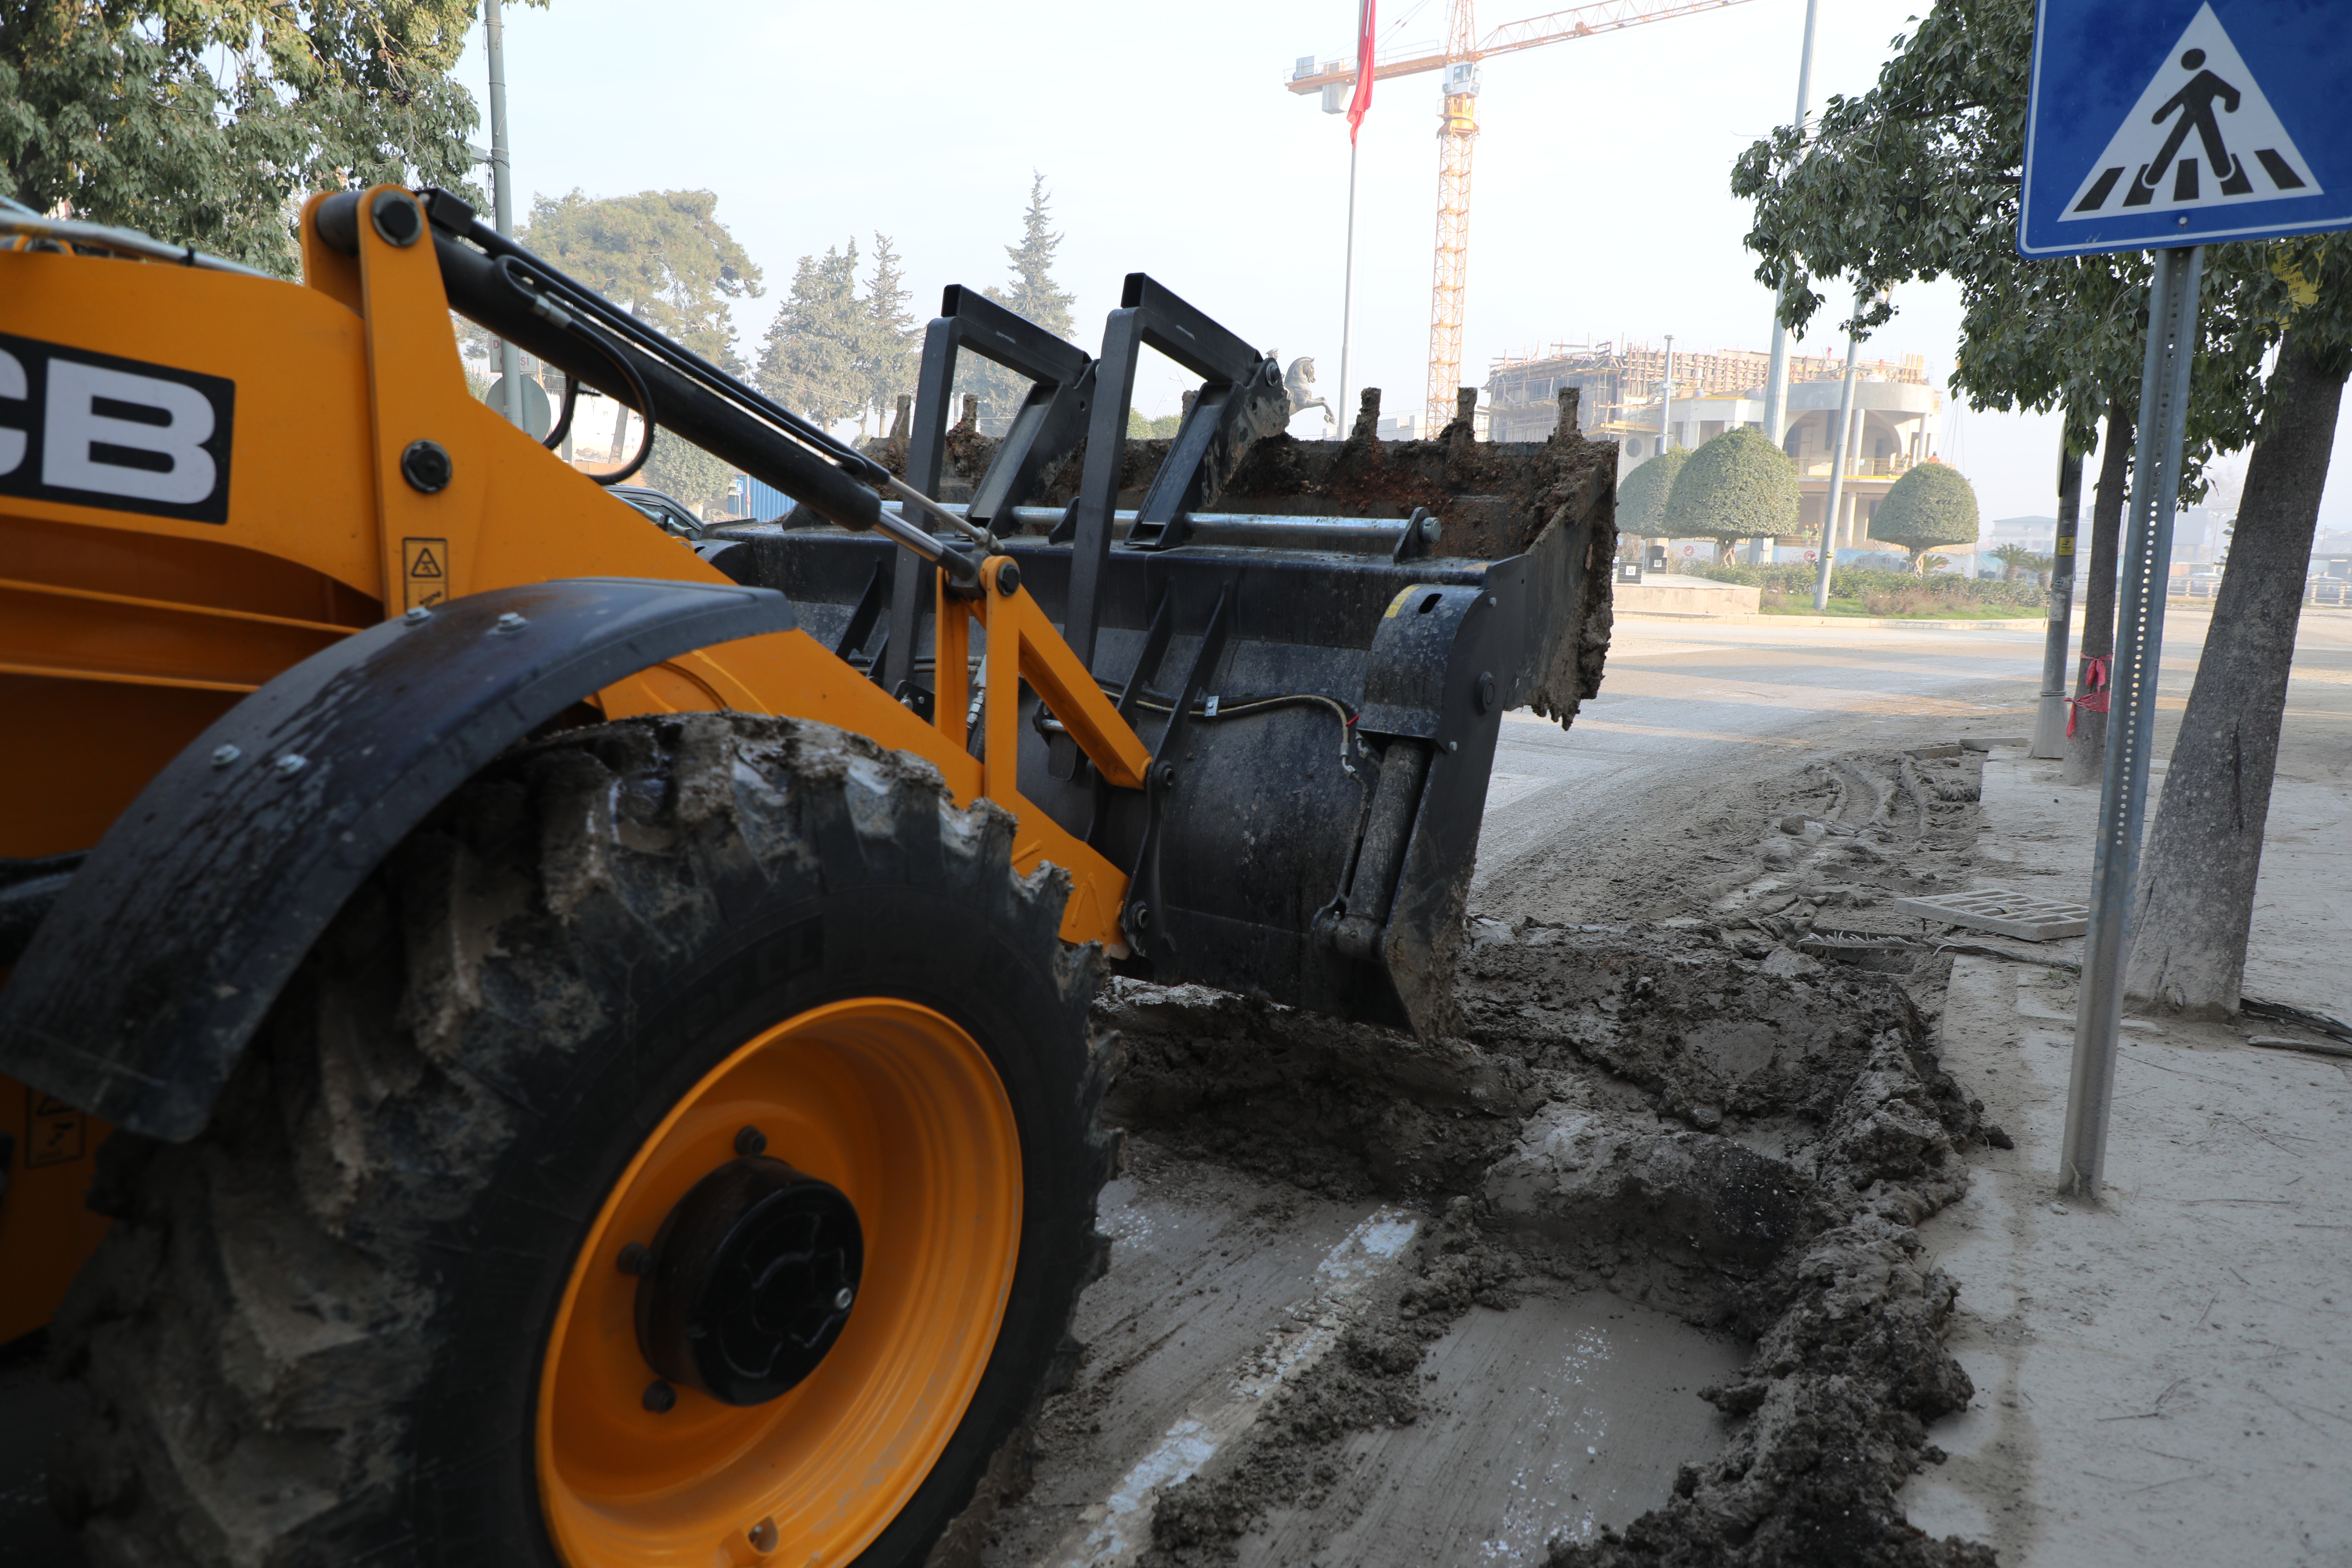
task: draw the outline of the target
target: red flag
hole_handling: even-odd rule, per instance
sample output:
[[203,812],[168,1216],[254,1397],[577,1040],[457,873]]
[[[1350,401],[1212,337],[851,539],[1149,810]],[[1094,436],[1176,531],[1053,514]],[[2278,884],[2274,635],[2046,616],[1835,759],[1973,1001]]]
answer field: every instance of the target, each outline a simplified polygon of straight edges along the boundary
[[1359,45],[1357,54],[1357,75],[1347,117],[1350,131],[1351,146],[1355,144],[1361,121],[1370,104],[1374,72],[1375,37],[1375,0],[1360,0]]

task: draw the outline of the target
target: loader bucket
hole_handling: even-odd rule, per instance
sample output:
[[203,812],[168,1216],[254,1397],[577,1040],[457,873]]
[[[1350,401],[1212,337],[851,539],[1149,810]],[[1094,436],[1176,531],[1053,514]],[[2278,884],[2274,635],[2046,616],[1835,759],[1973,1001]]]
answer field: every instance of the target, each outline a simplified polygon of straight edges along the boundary
[[[1610,630],[1615,448],[1576,433],[1572,394],[1555,436],[1538,444],[1474,440],[1465,388],[1461,416],[1433,439],[1386,443],[1376,437],[1379,393],[1370,391],[1345,440],[1297,441],[1283,432],[1291,410],[1273,363],[1139,273],[1132,277],[1095,359],[968,291],[950,289],[927,339],[919,394],[892,436],[867,449],[918,489],[992,531],[1032,593],[1154,752],[1146,791],[1108,788],[1046,711],[1024,689],[1019,793],[1131,871],[1122,972],[1164,984],[1196,983],[1435,1036],[1454,1024],[1450,984],[1502,714],[1523,706],[1566,725],[1598,684]],[[789,595],[808,630],[918,711],[930,711],[934,567],[798,508],[775,520],[716,528],[698,548],[732,577]],[[1203,378],[1174,437],[1136,441],[1124,434],[1138,346],[1148,342]],[[981,435],[969,405],[951,426],[949,391],[959,353],[977,351],[1033,382],[1001,437]]]

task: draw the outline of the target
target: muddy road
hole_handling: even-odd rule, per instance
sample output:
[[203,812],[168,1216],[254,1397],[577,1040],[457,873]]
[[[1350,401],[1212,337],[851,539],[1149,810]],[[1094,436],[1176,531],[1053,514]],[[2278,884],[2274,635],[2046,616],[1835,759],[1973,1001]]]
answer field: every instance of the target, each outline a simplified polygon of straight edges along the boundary
[[2041,627],[1951,633],[1727,626],[1621,621],[1608,679],[1572,732],[1513,714],[1488,799],[1455,1039],[1424,1045],[1200,992],[1116,987],[1098,1010],[1129,1058],[1114,1109],[1129,1130],[1129,1163],[1105,1202],[1114,1260],[1081,1310],[1087,1352],[1071,1389],[1049,1405],[1031,1490],[996,1521],[990,1564],[1813,1562],[1859,1554],[1924,1563],[1987,1562],[1980,1546],[1928,1541],[1902,1523],[1895,1489],[1935,1458],[1924,1424],[1968,1402],[1967,1379],[1938,1342],[1951,1291],[1920,1258],[1913,1226],[1964,1192],[1967,1152],[2004,1138],[1942,1073],[1930,1051],[1940,966],[1906,950],[1893,897],[1961,883],[1973,856],[1978,742],[2030,731]]

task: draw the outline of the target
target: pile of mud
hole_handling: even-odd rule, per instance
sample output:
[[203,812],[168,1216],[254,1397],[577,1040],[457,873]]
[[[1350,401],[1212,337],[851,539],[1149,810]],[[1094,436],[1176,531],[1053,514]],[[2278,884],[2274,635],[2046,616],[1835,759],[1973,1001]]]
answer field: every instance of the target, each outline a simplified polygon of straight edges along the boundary
[[1349,1433],[1418,1418],[1422,1351],[1472,1305],[1508,1308],[1514,1281],[1532,1274],[1640,1301],[1753,1346],[1739,1376],[1705,1392],[1729,1426],[1727,1447],[1704,1468],[1685,1468],[1667,1505],[1592,1542],[1555,1541],[1550,1561],[1566,1564],[1990,1563],[1987,1548],[1928,1539],[1904,1522],[1895,1490],[1915,1469],[1941,1457],[1927,1441],[1926,1424],[1967,1404],[1973,1389],[1939,1341],[1955,1290],[1921,1258],[1914,1226],[1965,1192],[1964,1149],[2000,1137],[1926,1048],[1926,1019],[1898,983],[1778,947],[1759,963],[1717,931],[1559,929],[1525,921],[1485,936],[1463,962],[1465,1037],[1430,1044],[1211,993],[1118,985],[1098,1004],[1098,1025],[1120,1032],[1128,1063],[1108,1110],[1157,1141],[1331,1192],[1406,1197],[1443,1214],[1409,1257],[1405,1289],[1367,1304],[1338,1352],[1279,1394],[1247,1439],[1161,1498],[1148,1560],[1173,1565],[1225,1562],[1273,1508],[1315,1508],[1339,1478]]

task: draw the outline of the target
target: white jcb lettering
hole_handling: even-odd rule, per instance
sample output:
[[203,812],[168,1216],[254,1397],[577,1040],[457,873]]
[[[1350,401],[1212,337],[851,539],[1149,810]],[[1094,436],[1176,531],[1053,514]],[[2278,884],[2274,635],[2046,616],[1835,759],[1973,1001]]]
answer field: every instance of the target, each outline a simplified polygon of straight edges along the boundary
[[[15,354],[5,350],[0,350],[0,399],[21,401],[28,397],[28,381],[22,363]],[[27,449],[27,436],[22,428],[0,426],[0,477],[15,472],[22,464]]]
[[[192,505],[205,501],[214,490],[218,471],[212,455],[201,449],[216,425],[212,406],[202,392],[179,383],[52,358],[48,366],[42,476],[44,485],[111,494],[171,504]],[[102,400],[160,416],[152,420],[100,412]]]

